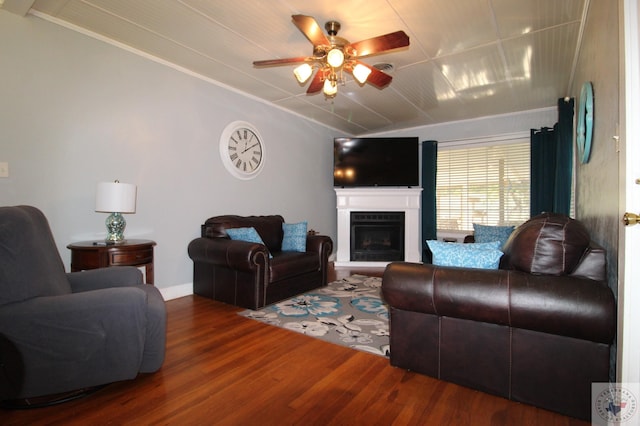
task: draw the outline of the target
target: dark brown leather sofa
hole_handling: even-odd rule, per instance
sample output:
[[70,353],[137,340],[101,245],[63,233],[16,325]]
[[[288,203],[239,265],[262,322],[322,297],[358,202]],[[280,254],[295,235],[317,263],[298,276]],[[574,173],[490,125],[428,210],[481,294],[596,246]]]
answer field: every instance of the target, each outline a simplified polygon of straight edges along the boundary
[[399,262],[388,265],[383,276],[382,293],[390,308],[390,360],[393,365],[497,395],[582,419],[590,419],[591,383],[609,381],[610,349],[616,330],[616,305],[612,291],[606,284],[605,250],[589,240],[588,233],[580,223],[562,215],[544,214],[534,218],[517,228],[506,243],[500,269],[494,270],[449,267]]
[[[226,215],[209,218],[201,227],[201,237],[193,240],[188,247],[188,253],[194,263],[194,293],[198,295],[234,305],[255,310],[284,299],[327,284],[328,259],[333,249],[332,241],[329,236],[307,234],[306,252],[282,251],[284,217],[278,215],[264,216],[246,216]],[[231,240],[225,230],[232,228],[245,228],[254,227],[266,245],[243,241]]]

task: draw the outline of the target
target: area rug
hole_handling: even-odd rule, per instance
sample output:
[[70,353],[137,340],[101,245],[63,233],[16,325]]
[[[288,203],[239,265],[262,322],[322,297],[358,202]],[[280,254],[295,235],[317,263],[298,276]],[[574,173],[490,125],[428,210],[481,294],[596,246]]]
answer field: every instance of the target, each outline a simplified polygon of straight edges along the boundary
[[328,284],[328,285],[264,308],[258,311],[248,310],[240,312],[240,315],[272,325],[284,328],[337,344],[383,356],[389,356],[389,316],[388,307],[381,298],[381,278],[360,275],[351,276]]

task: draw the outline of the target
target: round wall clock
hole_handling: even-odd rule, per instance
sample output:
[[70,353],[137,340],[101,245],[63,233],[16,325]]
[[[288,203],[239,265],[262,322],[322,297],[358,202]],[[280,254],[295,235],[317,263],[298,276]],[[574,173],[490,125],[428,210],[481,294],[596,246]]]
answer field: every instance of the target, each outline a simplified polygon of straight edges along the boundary
[[594,106],[593,103],[593,90],[591,82],[585,82],[582,87],[580,95],[580,100],[578,113],[577,134],[577,140],[578,156],[581,162],[586,164],[589,160],[591,150],[593,131]]
[[264,164],[264,160],[265,148],[263,140],[256,128],[249,123],[242,121],[235,121],[226,126],[221,135],[219,148],[222,161],[227,170],[233,175],[240,179],[250,179],[255,177],[261,170]]

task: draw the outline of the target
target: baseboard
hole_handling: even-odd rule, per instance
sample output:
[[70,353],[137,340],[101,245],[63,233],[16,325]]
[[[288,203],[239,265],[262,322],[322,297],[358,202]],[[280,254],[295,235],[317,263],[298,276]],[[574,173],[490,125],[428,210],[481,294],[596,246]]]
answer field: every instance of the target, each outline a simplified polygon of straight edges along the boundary
[[391,261],[382,261],[378,262],[370,261],[359,261],[337,262],[334,263],[334,267],[339,268],[345,267],[348,268],[385,268]]
[[159,292],[160,291],[165,301],[166,301],[186,296],[193,294],[193,283],[186,283],[184,284],[176,285],[171,287],[159,288]]

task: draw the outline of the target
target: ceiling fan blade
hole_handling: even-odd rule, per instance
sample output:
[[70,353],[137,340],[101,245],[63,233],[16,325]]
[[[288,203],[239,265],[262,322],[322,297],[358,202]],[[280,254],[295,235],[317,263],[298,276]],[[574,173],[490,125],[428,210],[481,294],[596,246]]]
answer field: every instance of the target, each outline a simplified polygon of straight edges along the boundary
[[292,18],[295,24],[298,28],[314,46],[321,45],[331,45],[328,39],[321,28],[313,17],[304,15],[293,15]]
[[308,60],[308,57],[296,57],[292,58],[288,58],[268,60],[253,61],[253,65],[257,67],[268,66],[273,66],[286,65],[296,63],[304,62]]
[[376,68],[365,63],[360,61],[354,61],[358,64],[366,67],[372,71],[368,76],[366,81],[379,88],[382,88],[388,85],[392,80],[392,76],[386,73],[381,71]]
[[356,52],[356,57],[361,57],[375,54],[394,49],[409,46],[409,38],[404,31],[398,31],[388,34],[349,44]]
[[318,92],[322,90],[324,84],[322,71],[318,70],[314,76],[307,90],[307,94],[313,94]]

